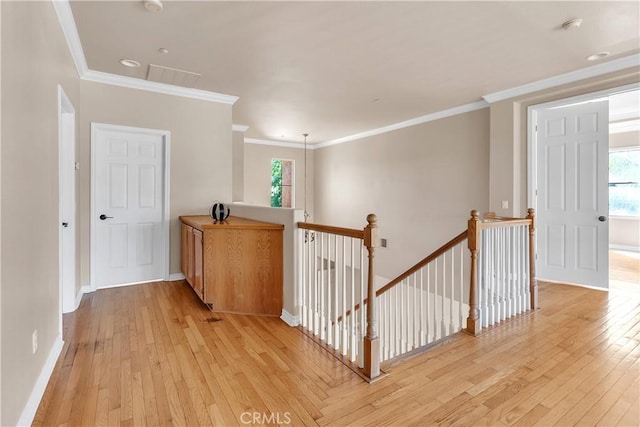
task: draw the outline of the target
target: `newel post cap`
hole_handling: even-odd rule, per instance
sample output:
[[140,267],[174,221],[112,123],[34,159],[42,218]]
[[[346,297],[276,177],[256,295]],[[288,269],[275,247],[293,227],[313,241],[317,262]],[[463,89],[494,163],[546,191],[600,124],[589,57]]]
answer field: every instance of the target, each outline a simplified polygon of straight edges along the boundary
[[366,247],[371,248],[380,247],[380,242],[379,231],[377,223],[377,216],[371,212],[367,217],[368,224],[365,228],[364,242]]

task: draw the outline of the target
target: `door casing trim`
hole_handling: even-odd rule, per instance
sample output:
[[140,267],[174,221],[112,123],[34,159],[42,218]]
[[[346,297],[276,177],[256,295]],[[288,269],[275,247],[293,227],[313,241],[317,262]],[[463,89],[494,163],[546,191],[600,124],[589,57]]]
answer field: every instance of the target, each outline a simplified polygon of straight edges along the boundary
[[[63,152],[69,148],[67,138],[71,137],[74,159],[76,154],[76,112],[74,106],[61,85],[58,85],[57,89],[58,101],[58,193],[58,240],[59,252],[58,256],[59,270],[59,299],[60,319],[59,332],[62,337],[62,313],[73,311],[78,307],[75,303],[75,297],[72,305],[73,309],[69,309],[69,302],[65,302],[65,294],[69,295],[69,290],[65,293],[65,287],[63,275],[63,234],[62,223],[65,219],[63,215],[64,208],[62,204],[62,195],[61,191],[67,191],[69,188],[60,188],[63,181]],[[71,221],[75,232],[73,238],[77,241],[77,235],[78,231],[77,222],[77,205],[76,182],[74,178],[73,185],[73,217],[66,221]],[[76,274],[78,257],[78,249],[76,244],[73,262],[75,279],[73,287],[77,286],[77,282],[78,278]],[[73,125],[71,135],[67,135],[66,126],[67,115],[72,115]],[[74,288],[71,293],[75,296],[76,292]]]

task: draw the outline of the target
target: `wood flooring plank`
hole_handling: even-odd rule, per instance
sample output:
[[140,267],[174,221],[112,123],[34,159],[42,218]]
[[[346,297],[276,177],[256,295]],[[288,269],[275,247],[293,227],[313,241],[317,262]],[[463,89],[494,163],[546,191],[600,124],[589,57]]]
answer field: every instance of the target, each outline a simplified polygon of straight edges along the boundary
[[269,424],[269,417],[287,417],[293,425],[475,425],[637,425],[640,378],[640,293],[604,292],[569,286],[540,283],[540,310],[506,321],[476,337],[459,333],[427,352],[385,364],[386,377],[369,385],[308,337],[276,318],[242,316],[208,311],[185,282],[177,281],[101,290],[84,296],[77,312],[64,316],[65,343],[33,425],[113,425],[130,426],[153,425],[242,425],[243,414],[264,416],[258,424]]

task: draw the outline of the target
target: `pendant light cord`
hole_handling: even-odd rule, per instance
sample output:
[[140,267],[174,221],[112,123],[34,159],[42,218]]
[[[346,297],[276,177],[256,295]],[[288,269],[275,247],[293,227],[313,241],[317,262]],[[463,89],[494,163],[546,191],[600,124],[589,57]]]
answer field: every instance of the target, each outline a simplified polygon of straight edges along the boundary
[[307,208],[307,138],[309,134],[305,133],[303,134],[304,138],[304,221],[306,222],[310,216],[308,213]]

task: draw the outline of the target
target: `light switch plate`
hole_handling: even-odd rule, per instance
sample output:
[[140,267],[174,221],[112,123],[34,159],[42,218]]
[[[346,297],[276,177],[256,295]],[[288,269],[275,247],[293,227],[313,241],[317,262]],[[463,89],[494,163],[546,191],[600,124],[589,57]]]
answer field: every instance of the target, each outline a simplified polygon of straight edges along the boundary
[[509,207],[509,201],[507,200],[503,200],[501,204],[502,205],[502,209],[508,209]]

